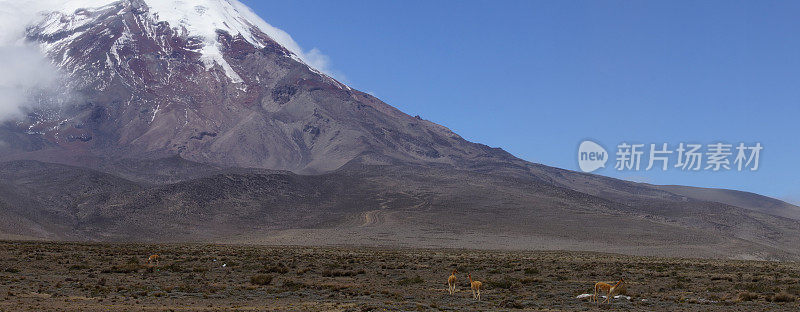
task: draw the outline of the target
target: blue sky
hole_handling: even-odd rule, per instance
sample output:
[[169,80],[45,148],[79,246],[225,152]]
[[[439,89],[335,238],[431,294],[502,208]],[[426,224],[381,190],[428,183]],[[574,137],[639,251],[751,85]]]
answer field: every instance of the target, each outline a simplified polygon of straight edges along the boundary
[[591,138],[613,153],[620,142],[645,143],[763,143],[759,171],[753,172],[614,171],[613,160],[597,174],[658,184],[674,184],[747,190],[800,203],[800,170],[797,166],[800,153],[800,37],[796,35],[800,25],[800,1],[339,1],[295,0],[291,1],[243,1],[269,23],[288,32],[305,49],[317,48],[329,57],[336,76],[355,88],[371,93],[403,111],[445,125],[469,140],[502,148],[526,160],[578,171],[576,148],[583,139]]

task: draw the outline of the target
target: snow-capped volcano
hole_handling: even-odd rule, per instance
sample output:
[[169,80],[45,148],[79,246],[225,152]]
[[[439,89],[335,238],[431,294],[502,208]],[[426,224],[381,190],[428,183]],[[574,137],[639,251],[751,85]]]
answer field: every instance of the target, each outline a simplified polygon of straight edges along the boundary
[[481,155],[496,155],[497,151],[465,141],[444,127],[403,113],[373,97],[350,88],[313,67],[289,35],[267,23],[238,1],[232,0],[183,1],[179,0],[74,0],[56,2],[51,8],[38,13],[35,23],[25,29],[25,42],[40,48],[69,79],[65,85],[77,96],[63,105],[52,105],[31,110],[25,118],[2,130],[12,148],[0,151],[0,158],[24,158],[31,154],[60,155],[64,153],[105,157],[143,157],[178,154],[187,159],[228,165],[316,172],[332,170],[365,154],[422,162],[457,163]]
[[[243,82],[224,58],[221,50],[222,46],[218,39],[221,32],[233,37],[242,39],[257,48],[263,48],[268,45],[270,40],[276,42],[289,51],[288,56],[307,64],[303,51],[291,38],[288,34],[268,24],[240,2],[233,0],[198,0],[194,1],[172,0],[145,0],[131,1],[109,0],[69,0],[54,6],[52,11],[46,10],[41,11],[41,20],[36,20],[34,32],[41,36],[58,37],[62,38],[44,44],[44,51],[49,54],[59,52],[60,47],[82,35],[88,30],[86,26],[106,17],[106,13],[124,13],[125,8],[139,11],[146,16],[147,23],[139,23],[150,37],[158,36],[158,25],[165,22],[180,37],[195,40],[196,50],[207,69],[219,64],[233,82]],[[127,32],[118,38],[111,52],[116,57],[115,50],[131,39],[130,26],[125,24]],[[66,57],[62,62],[69,62]]]

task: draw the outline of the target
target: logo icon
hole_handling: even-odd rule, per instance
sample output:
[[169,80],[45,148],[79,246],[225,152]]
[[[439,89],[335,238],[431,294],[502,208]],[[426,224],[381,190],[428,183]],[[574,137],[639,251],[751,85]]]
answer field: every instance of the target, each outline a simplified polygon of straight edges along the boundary
[[581,170],[588,173],[596,170],[600,168],[605,168],[605,165],[608,159],[608,153],[603,147],[593,141],[585,140],[580,145],[578,151],[578,163]]

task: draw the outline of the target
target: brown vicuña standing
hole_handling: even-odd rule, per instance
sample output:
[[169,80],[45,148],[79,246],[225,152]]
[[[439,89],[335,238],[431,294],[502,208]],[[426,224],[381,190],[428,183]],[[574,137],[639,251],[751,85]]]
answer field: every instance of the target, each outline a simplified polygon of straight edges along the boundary
[[624,283],[624,278],[621,278],[615,285],[611,285],[611,283],[599,282],[595,284],[594,290],[594,294],[593,298],[596,303],[598,300],[598,293],[602,292],[606,292],[607,298],[602,302],[607,302],[611,305],[611,300],[613,296],[619,293],[624,287],[625,281]]
[[455,293],[456,291],[456,285],[457,279],[456,277],[457,269],[454,269],[452,273],[448,278],[448,290],[451,295]]
[[147,261],[149,265],[155,263],[157,265],[159,261],[160,257],[159,255],[154,254],[149,257]]
[[478,281],[473,281],[472,276],[471,278],[471,273],[468,273],[468,277],[470,281],[471,288],[473,293],[473,298],[478,300],[479,302],[481,296],[480,292],[482,284],[482,282]]

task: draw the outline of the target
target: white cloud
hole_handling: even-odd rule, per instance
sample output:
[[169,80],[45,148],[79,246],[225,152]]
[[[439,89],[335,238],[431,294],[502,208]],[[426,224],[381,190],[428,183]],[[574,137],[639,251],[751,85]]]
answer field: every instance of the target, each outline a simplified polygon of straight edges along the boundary
[[309,65],[316,68],[313,64],[320,66],[322,66],[327,69],[330,65],[330,58],[326,55],[321,52],[318,48],[313,48],[304,54],[305,61],[309,62]]
[[24,33],[27,26],[38,17],[41,3],[36,3],[32,1],[8,1],[2,0],[0,4],[0,52],[0,103],[0,121],[22,117],[24,108],[35,104],[35,95],[46,89],[54,86],[58,78],[58,72],[46,57],[37,49],[24,43]]
[[24,108],[36,106],[44,94],[48,95],[52,91],[58,89],[59,76],[58,71],[38,49],[25,45],[13,46],[0,46],[0,95],[0,121],[22,117]]
[[0,0],[0,45],[19,44],[24,37],[24,32],[27,26],[44,16],[42,12],[51,11],[57,8],[64,12],[71,11],[84,7],[97,7],[114,1],[111,0]]
[[299,57],[304,62],[308,65],[342,82],[346,82],[346,77],[340,73],[332,69],[330,58],[317,48],[313,48],[305,52],[298,43],[286,32],[269,24],[248,7],[237,0],[230,0],[230,2],[243,16],[271,38]]

